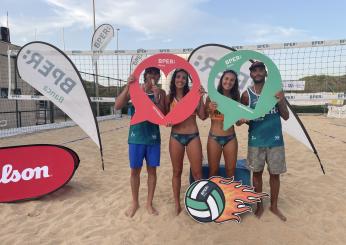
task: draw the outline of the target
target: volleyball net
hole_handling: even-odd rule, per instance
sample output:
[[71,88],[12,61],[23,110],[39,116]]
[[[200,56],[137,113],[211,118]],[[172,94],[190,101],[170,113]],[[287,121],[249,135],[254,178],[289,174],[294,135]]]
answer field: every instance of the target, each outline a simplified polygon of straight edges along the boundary
[[[346,97],[346,39],[340,40],[283,43],[277,44],[266,44],[242,46],[231,46],[237,50],[254,50],[269,56],[279,68],[282,78],[286,97],[292,105],[301,106],[315,106],[331,111],[337,111],[337,113],[328,113],[342,118],[345,110],[334,109],[344,106]],[[136,65],[142,60],[151,55],[159,53],[170,53],[178,55],[186,59],[193,50],[192,48],[184,49],[167,49],[109,50],[98,53],[100,55],[96,66],[92,64],[92,51],[65,51],[79,71],[86,87],[87,93],[91,100],[93,109],[98,116],[108,116],[116,114],[114,110],[114,103],[115,99],[125,85],[127,78],[133,71]],[[16,57],[18,50],[10,50],[5,54],[0,54],[0,93],[0,131],[37,125],[36,126],[60,122],[68,122],[69,118],[37,91],[19,77],[16,67]],[[161,76],[159,84],[167,93],[169,88],[169,77]],[[126,113],[125,107],[122,113]]]

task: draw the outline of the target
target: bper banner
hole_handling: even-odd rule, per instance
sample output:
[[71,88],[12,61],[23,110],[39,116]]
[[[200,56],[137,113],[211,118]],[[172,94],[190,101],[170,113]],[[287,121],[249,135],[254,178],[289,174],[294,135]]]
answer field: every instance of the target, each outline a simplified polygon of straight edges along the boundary
[[99,26],[95,31],[92,38],[91,49],[93,51],[92,62],[94,64],[96,63],[99,57],[99,53],[96,52],[99,51],[103,51],[114,36],[114,28],[109,24],[103,24]]
[[23,46],[20,50],[17,56],[17,66],[20,77],[45,96],[70,117],[76,124],[80,126],[89,137],[96,143],[100,150],[102,157],[102,148],[97,121],[91,108],[90,100],[86,93],[81,77],[77,69],[70,59],[59,49],[50,44],[42,42],[32,42]]

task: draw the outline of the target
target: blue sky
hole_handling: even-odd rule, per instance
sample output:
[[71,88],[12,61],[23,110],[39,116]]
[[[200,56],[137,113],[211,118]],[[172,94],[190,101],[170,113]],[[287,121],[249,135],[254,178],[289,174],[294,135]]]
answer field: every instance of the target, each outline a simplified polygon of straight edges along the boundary
[[[346,22],[346,1],[340,0],[319,1],[321,0],[309,1],[298,0],[282,1],[264,0],[260,1],[192,0],[95,0],[96,8],[96,25],[108,23],[119,29],[119,49],[158,48],[193,48],[206,43],[219,43],[227,45],[239,45],[301,41],[340,39],[346,38],[345,26]],[[25,1],[1,0],[0,17],[1,26],[6,26],[6,11],[9,11],[9,24],[12,43],[22,45],[35,39],[35,31],[37,40],[46,41],[63,49],[63,30],[64,29],[65,50],[90,50],[90,41],[93,31],[92,6],[92,0],[29,0]],[[116,49],[116,43],[115,38],[107,49]]]

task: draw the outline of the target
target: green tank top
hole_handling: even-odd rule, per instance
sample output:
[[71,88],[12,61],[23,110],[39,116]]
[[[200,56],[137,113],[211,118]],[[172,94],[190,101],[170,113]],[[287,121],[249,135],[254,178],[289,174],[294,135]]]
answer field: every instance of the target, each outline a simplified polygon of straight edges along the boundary
[[[283,146],[284,144],[282,132],[282,128],[280,116],[278,108],[278,104],[276,104],[274,108],[269,111],[265,116],[250,121],[249,125],[248,144],[251,147],[270,147]],[[257,103],[259,96],[250,88],[248,88],[247,91],[249,98],[249,104],[250,108],[254,109]]]
[[[150,145],[159,144],[161,143],[159,126],[148,121],[145,121],[134,125],[130,125],[130,127],[128,137],[128,143],[131,144],[139,144]],[[133,116],[135,112],[135,108],[131,105],[130,104],[129,110],[131,110],[131,117]],[[153,101],[154,101],[154,95],[152,94],[148,94],[149,98]]]

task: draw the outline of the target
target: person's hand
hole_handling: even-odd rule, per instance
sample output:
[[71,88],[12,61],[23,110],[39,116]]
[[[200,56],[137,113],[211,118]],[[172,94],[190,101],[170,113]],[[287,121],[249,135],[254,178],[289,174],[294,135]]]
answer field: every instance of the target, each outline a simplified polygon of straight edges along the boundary
[[134,75],[130,75],[127,80],[128,85],[129,85],[135,81],[135,76]]
[[199,93],[201,97],[203,96],[205,96],[203,95],[207,93],[202,85],[201,85],[199,89]]
[[212,100],[209,104],[209,108],[212,112],[213,111],[217,110],[217,103],[213,101]]
[[278,102],[284,101],[285,100],[285,96],[283,91],[280,91],[276,93],[275,96],[278,100]]
[[159,99],[160,89],[155,83],[153,84],[151,89],[154,95],[155,100],[158,104]]
[[242,118],[237,121],[237,125],[239,126],[245,123],[248,123],[249,121],[249,120]]

